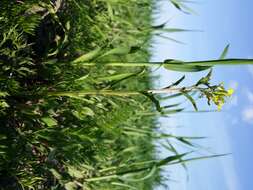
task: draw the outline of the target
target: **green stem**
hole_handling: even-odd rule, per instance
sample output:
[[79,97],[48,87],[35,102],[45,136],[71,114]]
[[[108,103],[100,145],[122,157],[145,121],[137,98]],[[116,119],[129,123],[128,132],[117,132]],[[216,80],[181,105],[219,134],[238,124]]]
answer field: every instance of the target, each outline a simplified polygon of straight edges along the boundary
[[72,97],[77,96],[75,97],[80,97],[88,95],[96,95],[113,96],[120,96],[124,97],[129,96],[141,95],[141,93],[137,91],[124,91],[106,90],[89,90],[85,91],[78,91],[60,92],[48,92],[47,95],[50,96],[63,96]]
[[188,91],[198,90],[191,87],[187,88],[176,88],[154,89],[142,91],[126,91],[108,90],[96,90],[78,91],[59,92],[47,92],[46,95],[49,96],[59,96],[76,97],[80,97],[88,95],[94,95],[113,96],[117,96],[126,97],[130,96],[143,95],[143,93],[159,94],[178,93],[183,91],[181,90]]
[[245,65],[249,64],[253,64],[253,59],[215,59],[217,60],[213,60],[193,61],[189,61],[187,62],[175,60],[170,60],[162,62],[78,62],[83,66],[93,66],[98,65],[111,66],[130,67],[152,66],[159,66],[163,65],[170,66],[176,66],[174,65],[180,66],[180,64],[184,65],[205,66],[224,65],[239,65],[243,64]]

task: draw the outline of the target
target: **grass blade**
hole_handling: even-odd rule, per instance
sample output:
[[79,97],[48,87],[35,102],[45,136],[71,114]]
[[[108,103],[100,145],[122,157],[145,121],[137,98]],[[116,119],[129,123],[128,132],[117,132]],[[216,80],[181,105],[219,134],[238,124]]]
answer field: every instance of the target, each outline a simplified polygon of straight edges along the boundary
[[125,188],[132,190],[138,190],[138,189],[134,187],[123,183],[113,182],[110,184],[117,186]]
[[163,88],[166,89],[179,85],[184,79],[185,79],[185,75],[183,76],[178,80],[167,87]]
[[190,101],[193,106],[196,112],[197,110],[198,112],[198,109],[195,101],[189,94],[184,92],[183,95]]
[[228,53],[230,45],[228,44],[224,49],[220,57],[218,58],[221,59],[225,59]]
[[131,178],[120,178],[123,179],[124,181],[135,182],[143,181],[147,179],[148,179],[154,175],[156,173],[157,169],[156,165],[154,165],[151,169],[149,173],[145,176],[141,178],[137,179]]
[[101,52],[101,48],[98,48],[90,52],[79,57],[73,61],[73,63],[86,62],[87,62],[97,57]]

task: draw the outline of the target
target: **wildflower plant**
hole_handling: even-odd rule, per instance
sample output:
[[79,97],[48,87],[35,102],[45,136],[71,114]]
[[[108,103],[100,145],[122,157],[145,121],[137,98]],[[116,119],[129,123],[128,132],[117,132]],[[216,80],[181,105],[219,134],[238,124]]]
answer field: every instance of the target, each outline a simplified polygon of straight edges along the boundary
[[209,73],[204,77],[199,80],[192,88],[194,90],[198,90],[200,94],[199,97],[200,98],[204,98],[204,96],[207,100],[208,105],[211,105],[211,101],[212,102],[217,106],[219,111],[221,110],[225,102],[225,99],[231,96],[233,96],[232,95],[234,91],[235,90],[231,89],[226,90],[224,86],[224,83],[221,83],[217,85],[211,85],[210,80],[211,80],[212,68]]

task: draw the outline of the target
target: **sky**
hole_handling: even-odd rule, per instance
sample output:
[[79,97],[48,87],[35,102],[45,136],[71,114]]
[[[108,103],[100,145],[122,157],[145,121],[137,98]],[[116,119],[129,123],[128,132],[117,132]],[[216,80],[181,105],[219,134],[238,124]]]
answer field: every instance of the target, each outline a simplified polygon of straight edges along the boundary
[[[253,151],[252,147],[253,139],[253,66],[244,66],[228,67],[220,66],[214,68],[213,72],[212,83],[219,83],[223,80],[227,88],[231,87],[235,89],[233,97],[229,99],[222,112],[206,113],[201,114],[197,113],[179,114],[171,118],[159,118],[160,124],[163,131],[173,133],[178,135],[199,136],[203,136],[208,138],[197,142],[204,148],[199,152],[199,156],[209,154],[232,153],[229,156],[206,160],[192,162],[188,164],[188,169],[189,179],[187,180],[186,171],[179,166],[168,167],[162,175],[169,176],[173,181],[166,182],[172,190],[238,190],[253,189],[253,166],[252,162],[253,156]],[[198,32],[192,32],[172,34],[167,35],[183,42],[185,44],[180,44],[160,38],[154,38],[152,53],[153,51],[152,61],[162,61],[166,59],[193,60],[202,60],[218,58],[225,46],[230,43],[228,58],[253,58],[253,28],[251,25],[253,14],[252,10],[253,4],[252,0],[200,0],[195,4],[189,5],[198,13],[195,15],[190,15],[182,13],[166,1],[157,2],[157,13],[153,14],[157,25],[169,20],[166,26],[180,28],[201,30]],[[174,81],[180,77],[183,73],[167,71],[163,69],[155,70],[155,74],[160,75],[160,80],[155,82],[157,87],[161,87],[168,86],[169,82]],[[207,73],[205,71],[200,73],[186,74],[186,80],[184,85],[191,85]],[[166,157],[167,152],[161,148],[160,153],[160,157]],[[201,109],[208,109],[203,102],[198,102]],[[191,105],[186,105],[188,110],[192,110]],[[166,189],[159,186],[157,189]]]

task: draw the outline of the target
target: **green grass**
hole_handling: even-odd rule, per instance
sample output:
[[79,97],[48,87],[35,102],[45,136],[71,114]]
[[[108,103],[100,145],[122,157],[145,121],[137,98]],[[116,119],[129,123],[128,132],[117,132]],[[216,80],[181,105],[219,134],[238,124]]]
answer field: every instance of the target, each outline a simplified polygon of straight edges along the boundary
[[[180,164],[200,158],[191,158],[189,153],[178,153],[173,146],[172,139],[191,147],[191,137],[179,137],[168,134],[159,133],[156,129],[156,115],[166,116],[183,111],[179,103],[162,107],[160,103],[162,99],[166,99],[183,96],[197,109],[196,101],[192,93],[194,91],[220,107],[230,93],[224,89],[222,85],[210,85],[211,72],[191,86],[181,88],[177,87],[184,77],[164,89],[153,89],[149,66],[154,65],[163,66],[171,70],[188,71],[198,71],[207,69],[216,64],[246,62],[251,64],[251,60],[218,60],[202,62],[184,62],[172,60],[168,60],[161,63],[148,63],[150,56],[148,49],[150,45],[150,39],[152,35],[160,35],[162,31],[170,32],[184,32],[188,30],[173,28],[164,28],[165,24],[157,26],[152,26],[151,12],[154,7],[152,0],[90,0],[86,1],[76,0],[63,1],[59,0],[55,1],[43,0],[13,1],[1,0],[0,12],[0,143],[0,189],[50,189],[54,190],[93,189],[97,190],[116,189],[136,189],[149,190],[162,181],[160,174],[163,165]],[[154,141],[163,138],[167,139],[170,155],[161,160],[157,159]],[[181,10],[190,10],[178,1],[173,1],[174,6]],[[159,93],[170,93],[168,97],[161,97]],[[226,48],[222,55],[221,59],[225,58]]]
[[[131,182],[130,177],[131,172],[145,165],[139,163],[155,159],[154,146],[146,135],[139,134],[133,129],[146,129],[150,131],[154,121],[152,117],[146,118],[139,116],[137,112],[152,110],[152,104],[139,97],[125,99],[121,97],[106,97],[98,95],[79,97],[67,97],[37,96],[43,92],[68,91],[106,89],[144,89],[149,88],[149,75],[138,68],[124,69],[117,68],[101,69],[98,65],[96,68],[84,69],[69,62],[83,54],[82,60],[88,57],[87,53],[94,49],[102,49],[108,53],[104,55],[103,60],[119,59],[126,61],[148,61],[149,57],[147,50],[150,33],[148,29],[150,25],[151,2],[142,0],[138,3],[131,1],[127,2],[123,1],[72,1],[64,2],[62,6],[57,8],[56,4],[33,0],[35,1],[15,2],[3,1],[1,6],[0,49],[0,63],[1,67],[0,76],[1,105],[0,116],[1,127],[0,166],[0,189],[75,189],[79,188],[88,189],[128,189],[133,186],[138,189],[151,189],[155,181],[159,181],[159,175],[149,175],[143,180]],[[132,54],[126,56],[126,52],[114,49],[119,46],[132,46]],[[149,171],[149,167],[144,171],[139,171],[137,175],[141,178]],[[141,34],[140,30],[145,30],[145,35]],[[135,19],[138,15],[142,20]],[[159,170],[152,170],[153,174]],[[142,8],[141,14],[137,12]]]

